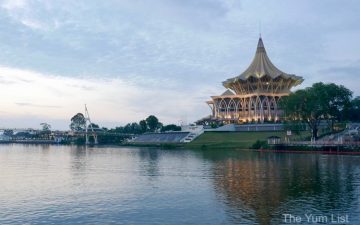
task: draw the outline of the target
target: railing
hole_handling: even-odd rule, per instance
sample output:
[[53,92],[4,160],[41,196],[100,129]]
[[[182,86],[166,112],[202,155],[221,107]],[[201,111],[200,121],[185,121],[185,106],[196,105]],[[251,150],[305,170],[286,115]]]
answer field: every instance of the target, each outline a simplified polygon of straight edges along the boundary
[[360,146],[360,141],[284,141],[286,142],[281,142],[277,144],[287,145],[292,146],[290,145],[303,146]]

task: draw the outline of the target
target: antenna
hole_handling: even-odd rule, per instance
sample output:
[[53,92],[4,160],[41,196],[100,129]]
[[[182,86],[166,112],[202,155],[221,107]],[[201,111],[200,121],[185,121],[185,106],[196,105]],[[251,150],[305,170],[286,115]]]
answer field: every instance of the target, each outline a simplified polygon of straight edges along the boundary
[[261,19],[259,22],[259,36],[261,39]]

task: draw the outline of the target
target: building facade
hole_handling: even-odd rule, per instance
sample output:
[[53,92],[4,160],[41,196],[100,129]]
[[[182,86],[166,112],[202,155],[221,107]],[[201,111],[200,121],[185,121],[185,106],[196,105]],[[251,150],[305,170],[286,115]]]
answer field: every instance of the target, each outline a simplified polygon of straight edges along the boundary
[[211,100],[207,102],[212,111],[211,119],[224,122],[238,123],[255,121],[261,123],[265,121],[275,121],[279,120],[283,113],[278,104],[281,98],[290,94],[291,88],[302,83],[304,78],[292,74],[288,74],[283,72],[274,66],[267,55],[263,42],[260,36],[258,43],[254,59],[248,68],[241,74],[233,78],[228,79],[223,82],[223,86],[228,89],[222,95],[216,96],[211,96]]

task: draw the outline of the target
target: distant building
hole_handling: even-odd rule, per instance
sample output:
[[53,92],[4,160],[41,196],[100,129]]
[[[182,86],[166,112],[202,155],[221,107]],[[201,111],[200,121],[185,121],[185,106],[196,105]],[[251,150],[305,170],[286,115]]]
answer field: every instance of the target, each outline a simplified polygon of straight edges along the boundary
[[10,141],[11,139],[11,137],[7,135],[3,134],[1,134],[0,137],[0,141]]
[[282,112],[278,105],[278,103],[281,97],[289,95],[291,88],[300,84],[303,82],[303,78],[295,75],[283,72],[274,66],[267,55],[261,36],[259,39],[255,56],[251,64],[244,72],[237,76],[229,79],[223,82],[223,86],[228,89],[222,95],[216,96],[211,96],[211,100],[207,102],[213,112],[210,119],[227,123],[234,123],[249,122],[253,121],[261,123],[265,121],[277,121],[281,117]]
[[277,136],[271,136],[267,138],[267,143],[270,145],[280,144],[281,142],[281,138]]

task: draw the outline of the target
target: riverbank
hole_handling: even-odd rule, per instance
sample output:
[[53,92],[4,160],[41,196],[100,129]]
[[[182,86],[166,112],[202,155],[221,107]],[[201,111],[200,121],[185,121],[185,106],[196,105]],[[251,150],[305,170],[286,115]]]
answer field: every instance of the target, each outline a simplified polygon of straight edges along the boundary
[[[306,153],[340,154],[351,154],[360,152],[360,146],[357,146],[350,148],[346,146],[338,146],[331,148],[327,146],[322,147],[309,145],[289,146],[281,144],[275,145],[268,145],[267,142],[268,137],[275,136],[284,139],[287,134],[283,131],[262,132],[206,132],[198,137],[193,142],[187,143],[120,143],[112,144],[110,145],[121,147],[121,146],[128,147],[155,147],[163,149],[191,149],[198,150],[196,149],[207,150],[230,150],[247,149],[251,151],[285,152]],[[0,144],[39,144],[62,145],[74,145],[83,146],[85,143],[56,142],[53,140],[13,140],[9,141],[1,141]],[[292,140],[307,138],[308,133],[306,132],[301,132],[291,136]],[[96,146],[106,146],[110,144],[100,144]]]
[[328,150],[327,151],[321,150],[293,150],[295,149],[289,150],[283,150],[265,149],[258,149],[253,151],[261,152],[265,152],[280,153],[293,153],[312,154],[319,154],[338,155],[359,155],[360,157],[360,151],[346,151]]
[[8,141],[0,141],[0,144],[65,144],[63,143],[56,142],[53,140],[10,140]]
[[[215,149],[220,148],[218,149],[229,148],[242,148],[247,149],[251,148],[257,141],[267,141],[267,137],[276,136],[284,139],[286,135],[286,131],[258,131],[256,132],[206,132],[198,137],[193,141],[189,143],[185,144],[185,147],[190,148]],[[300,132],[297,134],[292,135],[291,139],[304,139],[308,136],[308,132]]]

